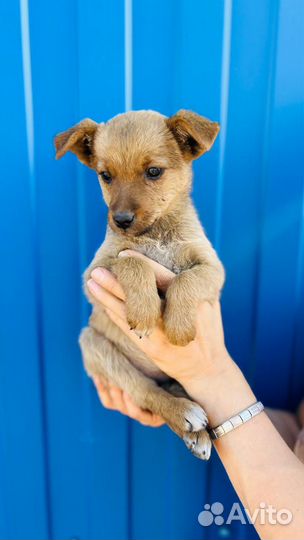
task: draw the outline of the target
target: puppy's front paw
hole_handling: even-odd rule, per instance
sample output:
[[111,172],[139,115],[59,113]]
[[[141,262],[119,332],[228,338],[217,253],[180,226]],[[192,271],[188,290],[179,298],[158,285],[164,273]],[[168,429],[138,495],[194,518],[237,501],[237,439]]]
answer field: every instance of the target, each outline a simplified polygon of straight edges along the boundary
[[137,295],[127,296],[126,309],[127,320],[131,330],[133,330],[140,338],[149,334],[156,325],[161,314],[161,301],[157,293],[148,296],[139,290]]
[[112,269],[124,291],[126,298],[126,314],[129,327],[137,333],[141,337],[148,334],[156,325],[161,314],[161,301],[159,297],[154,273],[152,269],[146,262],[134,257],[120,257],[112,265]]
[[166,296],[165,308],[163,316],[164,328],[166,334],[170,342],[175,345],[182,346],[186,345],[195,338],[196,330],[195,324],[196,322],[196,309],[199,299],[198,294],[194,295],[186,280],[184,275],[180,274],[174,278],[167,291]]
[[187,447],[191,452],[194,455],[200,459],[204,460],[208,460],[210,457],[212,446],[211,440],[209,435],[206,430],[202,430],[198,432],[186,433],[183,438],[183,439]]
[[175,310],[172,306],[168,306],[165,310],[163,318],[164,324],[164,329],[167,337],[170,342],[174,345],[181,346],[185,346],[195,338],[196,333],[195,322],[194,318],[190,313],[186,314],[181,308]]

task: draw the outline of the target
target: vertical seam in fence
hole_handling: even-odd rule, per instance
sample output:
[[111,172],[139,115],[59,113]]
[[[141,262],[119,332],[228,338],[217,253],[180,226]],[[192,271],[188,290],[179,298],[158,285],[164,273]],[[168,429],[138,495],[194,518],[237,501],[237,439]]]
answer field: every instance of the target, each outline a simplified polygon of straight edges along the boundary
[[32,213],[35,214],[35,199],[34,195],[35,191],[34,164],[34,132],[33,109],[32,82],[31,57],[30,46],[29,23],[28,0],[20,0],[20,12],[21,32],[22,54],[23,72],[24,90],[25,112],[28,158],[31,186],[31,195]]
[[30,186],[31,220],[33,247],[33,263],[35,275],[36,294],[34,299],[36,307],[37,342],[39,358],[39,373],[40,393],[42,417],[42,446],[44,454],[43,461],[45,470],[44,472],[46,515],[46,524],[48,537],[52,538],[51,507],[50,494],[49,490],[50,486],[49,467],[48,442],[48,431],[44,359],[43,333],[41,295],[42,290],[41,285],[41,279],[39,259],[39,240],[37,222],[36,181],[35,172],[34,131],[33,96],[32,83],[31,51],[29,23],[29,11],[28,0],[20,0],[20,17],[21,35],[22,63],[24,87],[25,118],[26,124],[27,153],[28,157]]
[[[221,128],[219,140],[219,156],[216,195],[215,214],[214,246],[216,250],[220,252],[220,246],[221,226],[223,206],[224,188],[224,172],[227,137],[228,112],[229,104],[230,69],[231,65],[231,43],[232,21],[232,0],[224,0],[223,24],[222,43],[221,65],[220,86],[221,84],[220,103],[220,122]],[[206,472],[206,492],[209,501],[212,495],[212,489],[214,470],[214,465],[212,462]],[[209,533],[206,529],[205,534],[206,538],[212,538]]]
[[125,111],[128,111],[132,109],[133,93],[133,58],[132,35],[132,28],[133,24],[132,15],[132,0],[125,0],[125,4],[124,15],[125,13],[124,21],[125,41],[124,39],[125,55]]
[[222,213],[224,181],[224,168],[225,154],[227,135],[228,110],[229,100],[230,69],[231,47],[232,12],[232,0],[225,0],[224,7],[223,37],[222,56],[221,81],[220,112],[220,117],[221,129],[219,147],[219,161],[217,187],[215,225],[215,246],[218,250],[220,246],[220,236]]
[[[84,327],[87,323],[89,312],[89,305],[83,293],[82,286],[82,273],[87,265],[88,263],[88,258],[86,222],[86,217],[87,213],[85,205],[85,189],[83,179],[83,166],[76,162],[77,194],[77,205],[78,249],[78,254],[79,270],[78,275],[81,275],[80,282],[80,287],[79,291],[80,295],[80,314],[79,318],[81,327]],[[75,102],[75,116],[74,121],[78,122],[82,112],[80,109],[80,98],[81,94],[80,83],[80,44],[79,3],[78,1],[75,5],[76,7],[75,25],[76,43],[76,73],[77,83],[75,86],[76,91]]]
[[[84,328],[88,323],[88,317],[90,313],[90,306],[83,292],[82,284],[83,278],[82,274],[88,263],[88,258],[87,237],[88,233],[86,223],[87,218],[86,197],[86,188],[83,176],[84,172],[83,166],[77,161],[75,164],[75,170],[77,185],[77,197],[76,195],[77,213],[78,262],[79,290],[79,323],[80,329]],[[75,100],[74,121],[78,122],[83,113],[81,106],[81,91],[80,68],[81,64],[80,45],[81,20],[80,17],[80,4],[78,0],[75,4],[75,36],[76,48],[75,52],[76,56],[75,87]],[[93,415],[92,408],[92,392],[84,370],[82,371],[82,397],[84,404],[83,410],[88,412],[84,416],[84,422],[89,422],[84,428],[84,432],[88,429],[91,435],[92,429],[92,419]],[[86,517],[86,534],[89,539],[93,536],[91,532],[93,522],[90,501],[90,496],[92,496],[92,487],[93,483],[91,467],[88,467],[86,482],[87,484],[87,491],[85,501],[86,509],[85,513]],[[84,444],[84,459],[89,463],[91,458],[90,453],[90,445]]]

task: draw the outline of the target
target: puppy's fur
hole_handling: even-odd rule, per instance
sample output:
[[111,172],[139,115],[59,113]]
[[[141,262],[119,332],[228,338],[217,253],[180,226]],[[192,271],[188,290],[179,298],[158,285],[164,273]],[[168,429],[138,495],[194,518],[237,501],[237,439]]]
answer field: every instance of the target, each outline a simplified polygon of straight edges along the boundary
[[[207,418],[202,408],[190,400],[175,381],[162,384],[167,378],[108,317],[101,306],[96,303],[85,286],[94,267],[105,267],[115,274],[125,293],[127,317],[130,327],[139,334],[147,334],[155,325],[162,311],[154,273],[145,261],[132,257],[117,257],[121,250],[134,249],[162,264],[176,274],[167,291],[162,315],[166,334],[172,344],[184,346],[195,338],[195,319],[198,303],[204,300],[214,302],[219,296],[224,280],[224,270],[198,219],[190,198],[192,178],[192,161],[211,149],[219,130],[219,125],[190,111],[183,110],[169,118],[152,111],[129,112],[115,117],[108,122],[99,124],[87,119],[57,136],[55,142],[58,159],[69,151],[76,154],[80,161],[97,172],[104,198],[109,208],[108,226],[105,240],[84,275],[84,288],[93,308],[89,324],[81,333],[80,342],[86,369],[89,375],[98,374],[128,392],[139,406],[162,416],[173,431],[183,438],[186,444],[197,457],[208,459],[211,448],[209,436],[206,430]],[[114,217],[125,212],[135,216],[131,224],[125,231],[117,226]],[[162,173],[158,179],[148,178],[150,167],[159,168]]]

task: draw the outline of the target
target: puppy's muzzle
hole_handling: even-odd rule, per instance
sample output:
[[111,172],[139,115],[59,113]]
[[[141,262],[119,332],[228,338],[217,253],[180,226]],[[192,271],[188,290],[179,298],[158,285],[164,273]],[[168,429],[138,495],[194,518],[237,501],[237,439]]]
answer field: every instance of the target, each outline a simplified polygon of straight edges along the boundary
[[113,219],[115,223],[118,227],[123,229],[125,230],[129,228],[133,222],[135,218],[135,217],[134,213],[128,212],[118,212],[113,215]]

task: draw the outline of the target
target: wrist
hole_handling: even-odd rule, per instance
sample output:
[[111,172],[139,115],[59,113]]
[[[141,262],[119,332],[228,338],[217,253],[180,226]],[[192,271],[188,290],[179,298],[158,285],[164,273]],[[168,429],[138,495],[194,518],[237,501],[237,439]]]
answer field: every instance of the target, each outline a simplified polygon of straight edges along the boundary
[[221,369],[217,368],[213,372],[187,380],[182,383],[186,391],[191,398],[204,407],[208,416],[210,426],[215,427],[242,410],[253,404],[256,400],[255,396],[240,369],[230,357],[226,357],[225,362],[221,362]]
[[239,369],[227,352],[223,352],[219,357],[212,359],[209,364],[205,362],[203,368],[196,368],[196,372],[190,375],[188,374],[179,379],[180,384],[185,388],[188,394],[192,396],[197,395],[201,395],[202,390],[205,393],[213,392],[213,389],[223,382],[235,369]]

